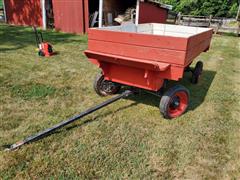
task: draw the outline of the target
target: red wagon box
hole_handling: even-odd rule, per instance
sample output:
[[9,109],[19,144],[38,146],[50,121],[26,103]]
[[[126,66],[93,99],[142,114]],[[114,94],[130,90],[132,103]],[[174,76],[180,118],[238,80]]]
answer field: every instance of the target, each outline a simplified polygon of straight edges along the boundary
[[[163,87],[165,80],[173,80],[177,81],[182,78],[185,71],[188,70],[191,63],[201,52],[205,52],[209,49],[211,41],[213,30],[209,28],[190,27],[174,25],[160,24],[150,23],[152,24],[141,24],[137,26],[133,24],[118,26],[99,28],[91,28],[88,32],[88,48],[85,52],[90,61],[102,69],[102,75],[98,76],[98,80],[121,84],[135,87],[157,92]],[[197,82],[202,70],[202,64],[200,61],[194,71],[192,69],[194,81]],[[100,91],[97,85],[95,89],[98,94],[103,95],[107,95],[107,89]],[[109,94],[114,93],[118,88],[109,89]]]

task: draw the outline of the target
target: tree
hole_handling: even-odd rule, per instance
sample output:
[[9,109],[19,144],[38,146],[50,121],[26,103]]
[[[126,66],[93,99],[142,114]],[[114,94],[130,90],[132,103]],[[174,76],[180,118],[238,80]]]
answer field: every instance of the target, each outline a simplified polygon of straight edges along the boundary
[[184,14],[206,16],[212,15],[216,17],[236,17],[238,9],[238,0],[162,0],[161,2],[168,4],[173,5],[173,10],[176,12],[181,12]]

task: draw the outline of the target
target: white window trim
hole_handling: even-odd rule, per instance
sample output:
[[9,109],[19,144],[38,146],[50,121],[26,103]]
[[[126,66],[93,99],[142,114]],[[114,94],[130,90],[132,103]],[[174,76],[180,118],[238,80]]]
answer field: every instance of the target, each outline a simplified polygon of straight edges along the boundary
[[46,17],[46,13],[45,0],[41,0],[42,15],[42,27],[45,31],[47,28],[47,24],[46,19],[47,21]]

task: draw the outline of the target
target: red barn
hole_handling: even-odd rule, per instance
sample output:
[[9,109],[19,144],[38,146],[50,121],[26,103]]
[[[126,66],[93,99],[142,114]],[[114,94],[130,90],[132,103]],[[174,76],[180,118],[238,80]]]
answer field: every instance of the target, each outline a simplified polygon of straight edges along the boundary
[[5,8],[5,12],[7,21],[9,24],[18,25],[29,25],[42,26],[42,13],[40,0],[5,0],[4,2]]
[[[95,27],[99,22],[97,17],[101,15],[103,22],[106,22],[110,12],[112,20],[119,14],[124,12],[127,8],[132,7],[137,7],[139,14],[139,18],[138,22],[141,23],[165,23],[168,15],[169,6],[165,6],[151,0],[107,0],[40,0],[4,0],[5,10],[7,23],[15,25],[37,26],[45,28],[54,28],[61,31],[65,32],[76,33],[82,33],[87,32],[87,30],[92,23],[95,17],[96,22]],[[106,26],[106,23],[102,24]],[[102,12],[99,11],[101,8]]]
[[[46,28],[54,27],[59,30],[66,32],[75,33],[84,33],[88,27],[88,12],[84,7],[84,3],[88,3],[88,0],[67,0],[69,1],[61,0],[4,0],[6,19],[8,24],[17,25],[36,26]],[[86,17],[86,22],[85,20]]]
[[140,3],[139,12],[139,22],[140,24],[145,23],[166,23],[166,21],[168,17],[168,12],[171,8],[172,7],[161,4],[157,2],[151,1],[144,1]]

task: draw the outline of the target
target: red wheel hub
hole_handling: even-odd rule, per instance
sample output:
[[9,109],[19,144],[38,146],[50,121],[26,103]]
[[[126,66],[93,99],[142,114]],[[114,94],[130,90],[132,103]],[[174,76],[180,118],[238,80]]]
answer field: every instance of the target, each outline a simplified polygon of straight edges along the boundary
[[187,93],[186,94],[183,90],[182,92],[178,92],[172,97],[168,107],[168,113],[170,117],[175,118],[183,114],[188,106],[188,103],[189,99]]

